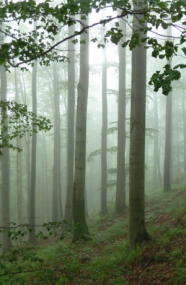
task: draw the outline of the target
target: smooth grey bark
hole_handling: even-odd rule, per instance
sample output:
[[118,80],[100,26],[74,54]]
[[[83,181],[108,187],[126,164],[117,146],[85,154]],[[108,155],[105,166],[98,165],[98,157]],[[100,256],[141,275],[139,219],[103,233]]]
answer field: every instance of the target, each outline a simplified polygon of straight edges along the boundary
[[86,185],[85,187],[85,214],[87,219],[89,218],[88,207],[88,203],[87,194]]
[[153,168],[153,183],[155,187],[158,187],[158,169],[159,151],[158,145],[159,143],[159,120],[158,116],[157,99],[157,94],[155,94],[153,95],[154,111],[154,130],[155,128],[154,135],[154,151],[153,149],[154,154],[153,163],[154,163]]
[[[23,221],[22,220],[22,206],[23,208],[22,201],[22,152],[18,152],[17,150],[16,165],[17,185],[17,204],[18,224],[21,225]],[[17,71],[15,68],[15,100],[18,104],[20,100],[19,96],[18,85],[17,75]],[[17,148],[18,146],[21,150],[22,149],[21,142],[20,138],[18,137],[16,138],[17,142]],[[22,239],[21,235],[18,236],[20,244],[22,243]]]
[[21,95],[21,99],[22,97],[23,104],[26,104],[27,95],[26,93],[26,89],[24,77],[22,73],[24,73],[19,71],[18,76],[19,76],[19,80],[18,80],[20,85]]
[[186,90],[182,89],[182,110],[183,126],[184,142],[184,162],[183,164],[184,172],[186,172],[186,117],[185,102],[185,93],[184,91]]
[[[164,192],[168,192],[171,191],[171,168],[172,142],[172,92],[170,92],[166,98],[166,117],[165,136],[165,147],[164,166]],[[167,31],[167,35],[170,36],[172,35],[172,31],[170,26]]]
[[[28,201],[29,199],[29,226],[30,226],[32,230],[29,234],[29,242],[34,244],[36,239],[35,234],[35,218],[36,212],[35,208],[36,190],[36,155],[37,139],[37,135],[34,131],[32,136],[31,155],[31,168],[30,187],[30,191]],[[36,116],[37,114],[37,87],[36,89],[37,81],[37,62],[35,62],[33,67],[32,74],[32,111]],[[33,131],[37,127],[33,125]]]
[[172,92],[170,92],[168,96],[166,98],[166,118],[165,137],[165,147],[164,166],[164,192],[167,192],[171,191],[171,158],[172,140]]
[[161,153],[161,148],[159,148],[158,153],[159,154],[158,157],[158,180],[160,188],[162,185],[162,176],[160,164],[161,155],[160,151]]
[[[126,90],[126,49],[121,46],[123,40],[124,42],[125,40],[125,35],[122,40],[119,44],[118,46],[119,60],[119,83],[118,106],[118,134],[117,163],[117,177],[116,196],[115,209],[117,212],[121,212],[125,210],[126,208],[126,202],[125,181],[125,176],[126,178],[125,171],[125,134],[126,130],[125,130],[126,108],[126,98],[125,94]],[[120,19],[119,23],[124,35],[126,34],[126,22],[121,19]]]
[[61,189],[61,184],[60,179],[61,181],[60,160],[60,100],[59,96],[58,77],[56,68],[56,64],[54,62],[53,67],[53,84],[54,104],[54,154],[53,175],[53,192],[52,213],[52,221],[55,222],[59,222],[64,218],[62,217],[61,204],[62,202],[60,198],[62,196],[60,195]]
[[[74,168],[74,141],[75,121],[74,123],[75,117],[75,46],[70,39],[68,42],[68,57],[70,61],[68,65],[68,101],[67,122],[67,192],[64,218],[67,223],[66,224],[66,229],[70,229],[72,226],[72,202],[73,190]],[[75,30],[75,26],[73,25],[69,27],[69,35],[70,35],[74,34]]]
[[[10,226],[10,159],[9,148],[5,146],[2,150],[1,162],[2,180],[2,192],[1,197],[2,217],[2,227],[4,227],[9,228]],[[7,78],[5,69],[2,65],[0,68],[1,76],[1,100],[7,100]],[[13,247],[12,246],[11,240],[9,236],[8,231],[2,234],[2,247],[3,245],[2,252],[3,254],[7,252],[9,248]],[[8,128],[8,123],[5,119],[4,125],[0,127],[4,127]],[[6,131],[5,134],[6,136]]]
[[174,181],[178,182],[178,177],[180,176],[181,172],[180,154],[180,141],[179,143],[180,137],[180,130],[179,132],[180,119],[177,118],[176,123],[176,135],[175,139],[176,149],[177,167],[176,168],[174,172],[173,170],[174,176],[175,174],[174,179]]
[[[145,164],[148,165],[149,165],[149,142],[148,135],[145,140]],[[145,185],[149,185],[151,181],[149,178],[150,174],[149,176],[149,172],[147,168],[145,168]]]
[[[30,208],[30,199],[29,201],[30,194],[31,176],[31,139],[29,134],[27,132],[24,137],[25,141],[25,151],[26,155],[25,156],[26,174],[26,178],[27,184],[26,183],[27,195],[27,215],[28,221],[27,221],[29,224]],[[19,72],[18,74],[19,78],[20,89],[21,93],[21,98],[24,104],[26,104],[27,94],[26,89],[25,82],[24,78],[23,73]]]
[[25,158],[26,164],[26,168],[27,190],[27,208],[28,218],[28,222],[29,224],[30,208],[30,193],[31,177],[31,149],[30,145],[31,145],[30,141],[31,141],[29,134],[26,134],[25,137],[26,154]]
[[101,210],[100,215],[104,215],[108,212],[107,205],[107,128],[108,124],[107,119],[108,121],[107,114],[107,64],[106,45],[102,52],[102,123],[101,144]]
[[44,132],[42,137],[43,143],[43,180],[42,203],[43,213],[44,217],[43,218],[43,222],[49,222],[51,221],[50,214],[50,210],[49,195],[49,191],[48,182],[49,184],[48,177],[48,156],[46,144],[46,136]]
[[[145,179],[145,124],[146,102],[146,54],[145,43],[141,43],[141,47],[135,47],[132,51],[132,81],[131,100],[130,135],[130,154],[129,177],[129,246],[131,249],[135,249],[136,245],[140,244],[145,240],[149,238],[148,234],[145,227],[145,187],[144,183]],[[143,15],[138,15],[138,17],[133,16],[133,29],[139,28],[140,25],[138,21],[143,18]],[[134,9],[141,9],[136,5],[141,1],[136,1],[137,4],[134,4]],[[139,31],[141,37],[145,37],[146,35]]]
[[[80,55],[80,76],[78,86],[77,110],[76,115],[76,128],[75,151],[75,175],[73,189],[73,243],[81,239],[89,239],[90,235],[87,224],[86,220],[85,211],[85,181],[86,159],[86,134],[87,112],[88,89],[89,83],[89,33],[88,29],[86,33],[82,33],[80,37],[80,41],[86,41],[86,44],[81,44]],[[88,19],[84,20],[82,19],[84,25],[88,25]]]

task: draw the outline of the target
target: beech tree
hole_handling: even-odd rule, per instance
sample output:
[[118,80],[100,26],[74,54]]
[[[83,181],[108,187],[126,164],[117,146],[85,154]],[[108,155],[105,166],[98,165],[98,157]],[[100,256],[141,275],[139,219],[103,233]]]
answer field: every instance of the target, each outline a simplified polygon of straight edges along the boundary
[[58,80],[57,67],[55,63],[53,65],[53,84],[54,104],[54,153],[53,174],[53,191],[52,212],[52,221],[54,222],[58,222],[62,220],[62,211],[61,202],[62,204],[61,197],[61,178],[60,173],[61,175],[60,166],[60,115],[60,100],[59,91]]
[[[70,39],[68,42],[68,57],[70,61],[68,65],[68,104],[67,123],[68,125],[67,132],[67,193],[64,218],[67,223],[67,228],[72,228],[72,201],[73,191],[74,169],[74,137],[75,123],[74,125],[75,117],[75,47],[72,41]],[[71,25],[68,29],[69,35],[70,36],[74,34],[75,30],[75,26]]]
[[[88,87],[89,87],[89,32],[88,30],[82,33],[80,38],[81,42],[80,51],[80,75],[78,85],[77,109],[76,114],[76,125],[75,164],[75,169],[73,189],[73,242],[76,242],[81,239],[90,239],[90,235],[86,220],[85,207],[85,182],[86,160],[86,135],[87,113]],[[82,20],[84,25],[87,26],[88,24],[88,19],[85,20],[83,15]]]
[[[32,230],[29,234],[29,242],[34,244],[35,240],[35,206],[36,200],[35,202],[36,184],[36,160],[37,140],[37,133],[33,130],[35,130],[34,124],[33,127],[32,145],[31,150],[31,176],[30,180],[29,203],[29,210],[30,208],[29,215],[29,223],[32,228]],[[32,109],[33,113],[37,115],[37,88],[36,90],[37,82],[37,62],[35,62],[33,67],[32,74]]]
[[[107,105],[107,52],[106,45],[102,52],[102,103],[102,120],[101,141],[101,209],[100,213],[101,215],[105,215],[108,211],[107,206],[107,135],[108,119],[107,112],[108,114]],[[105,29],[103,26],[103,30],[102,35]],[[101,14],[105,16],[103,13]]]
[[[166,97],[166,117],[165,136],[165,147],[164,166],[164,192],[168,192],[171,191],[171,170],[172,146],[172,91],[171,93],[170,91],[169,96]],[[167,31],[167,36],[170,37],[172,36],[172,30],[170,26]]]
[[[145,181],[145,125],[146,103],[146,55],[145,42],[139,46],[134,48],[132,51],[132,77],[131,104],[130,127],[130,155],[129,178],[129,244],[130,248],[134,249],[137,244],[141,244],[144,240],[149,238],[148,234],[145,227],[145,197],[144,193],[145,189],[144,185]],[[139,29],[141,25],[139,21],[143,19],[143,15],[138,15],[137,19],[134,15],[133,22],[133,30]],[[134,8],[136,10],[141,8],[140,1],[135,1]]]
[[[125,96],[126,88],[126,49],[122,47],[122,43],[125,42],[126,37],[124,36],[121,40],[118,45],[119,61],[119,84],[118,107],[118,138],[117,161],[117,178],[116,197],[116,201],[115,208],[117,212],[125,211],[126,207],[126,203],[125,182],[125,124],[126,114],[125,110],[126,106],[126,94]],[[122,20],[124,19],[120,19],[120,26],[124,35],[126,34],[126,25],[125,21]]]
[[[2,150],[1,162],[2,182],[2,191],[1,198],[2,204],[1,202],[2,210],[2,223],[3,227],[9,227],[10,223],[10,158],[9,149],[8,145],[7,146],[3,147]],[[5,68],[1,65],[1,100],[6,100],[7,98],[7,80]],[[12,245],[11,240],[8,234],[9,233],[4,233],[2,243],[3,241],[3,253],[7,253],[6,252]],[[7,114],[7,110],[5,109],[4,117],[5,117],[3,124],[1,124],[1,132],[3,131],[2,129],[4,129],[4,133],[7,138],[9,136],[8,131],[8,121],[6,118]],[[7,139],[7,145],[8,141]]]

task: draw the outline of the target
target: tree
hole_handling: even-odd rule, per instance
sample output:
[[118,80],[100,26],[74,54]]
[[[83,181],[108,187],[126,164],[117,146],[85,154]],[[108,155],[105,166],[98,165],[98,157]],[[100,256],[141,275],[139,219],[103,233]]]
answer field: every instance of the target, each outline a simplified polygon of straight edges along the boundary
[[[16,162],[17,187],[17,204],[18,220],[18,224],[21,225],[22,223],[22,207],[23,209],[22,202],[22,157],[21,152],[17,152],[17,158],[16,156],[17,164]],[[18,104],[20,100],[20,99],[18,87],[17,72],[16,68],[15,70],[15,100]],[[21,141],[19,137],[17,137],[17,147],[20,148],[21,148]],[[21,245],[22,242],[22,238],[23,237],[19,236],[19,241]]]
[[[80,76],[78,86],[77,110],[76,113],[76,130],[75,161],[75,173],[73,189],[73,243],[81,239],[89,239],[90,235],[86,221],[85,208],[85,180],[86,158],[86,138],[87,104],[88,97],[89,75],[89,32],[87,31],[81,34],[80,39],[81,44],[80,55]],[[88,26],[88,17],[85,21],[83,17],[82,18],[83,22],[85,26]]]
[[[165,147],[164,166],[164,192],[168,192],[171,191],[171,169],[172,143],[172,92],[169,92],[169,94],[166,98],[166,118],[165,137]],[[172,31],[170,26],[167,31],[168,38],[172,36]]]
[[[125,211],[126,207],[126,203],[125,182],[125,124],[126,114],[125,116],[126,100],[125,96],[126,88],[126,49],[121,46],[123,41],[124,43],[125,41],[125,36],[119,44],[118,43],[119,61],[119,83],[118,106],[118,138],[117,161],[117,176],[116,199],[115,208],[117,212]],[[120,27],[122,28],[123,34],[126,34],[126,23],[121,18],[120,21]]]
[[155,187],[160,186],[160,182],[158,178],[159,178],[158,172],[159,158],[159,150],[158,146],[159,142],[159,123],[157,101],[157,96],[154,92],[153,96],[154,110],[154,154],[153,163],[154,161],[153,170],[153,183]]
[[[146,55],[145,42],[139,46],[134,48],[132,51],[132,79],[131,102],[130,129],[130,155],[129,178],[129,245],[131,249],[135,248],[137,244],[141,244],[145,240],[149,238],[148,234],[145,227],[145,201],[144,184],[145,180],[144,176],[145,168],[145,119],[146,97]],[[143,19],[143,15],[138,15],[138,17],[134,16],[133,21],[133,30],[139,29],[141,25],[139,21]],[[142,8],[139,5],[140,1],[136,1],[136,4],[133,5],[135,10]],[[141,31],[141,38],[144,34]]]
[[[102,61],[103,59],[102,66],[102,121],[101,142],[101,212],[100,210],[101,215],[105,215],[108,211],[107,206],[107,125],[108,127],[107,119],[108,121],[107,114],[107,62],[106,45],[105,47],[102,51]],[[102,13],[103,17],[105,16],[104,13]],[[105,30],[103,27],[103,31]]]
[[[9,227],[10,223],[10,159],[9,148],[10,147],[6,146],[2,149],[1,163],[2,181],[2,193],[1,197],[2,205],[1,203],[2,209],[2,226],[5,227]],[[1,65],[1,100],[6,100],[7,96],[7,80],[5,68]],[[7,109],[5,106],[4,115],[4,121],[3,119],[3,114],[1,114],[1,122],[3,121],[1,125],[1,133],[4,132],[4,135],[8,138],[9,135],[8,132],[8,120],[6,119],[7,113]],[[12,247],[11,239],[10,238],[7,231],[3,235],[3,240],[2,238],[3,246],[3,253],[6,253],[8,249]],[[9,143],[9,142],[7,138],[6,142]]]
[[62,220],[62,216],[61,185],[61,181],[60,160],[60,100],[59,91],[58,80],[58,76],[56,68],[57,68],[56,64],[54,62],[53,67],[53,84],[54,104],[54,153],[53,174],[53,191],[52,212],[52,221],[54,222],[58,222]]
[[[29,232],[29,242],[34,244],[35,240],[35,206],[36,200],[35,202],[36,196],[35,198],[36,186],[36,158],[37,136],[37,132],[35,132],[35,126],[33,126],[32,146],[31,149],[31,171],[30,184],[29,203],[30,203],[29,208],[30,212],[29,213],[29,224],[33,230]],[[33,67],[32,74],[32,110],[35,115],[37,115],[37,91],[36,87],[37,79],[37,62],[35,62]]]
[[183,126],[184,142],[184,171],[186,174],[186,117],[185,102],[185,97],[184,90],[186,89],[182,89],[182,112],[183,122]]
[[[65,214],[64,218],[67,223],[67,228],[71,228],[72,226],[72,203],[73,191],[74,169],[74,144],[75,112],[75,47],[72,41],[70,39],[68,42],[68,57],[70,61],[68,65],[68,109],[67,118],[68,116],[67,123],[67,177],[67,193],[65,209]],[[69,28],[69,36],[75,33],[75,25],[71,25]]]
[[166,98],[166,123],[165,142],[165,147],[164,166],[164,192],[168,192],[171,191],[171,154],[172,136],[172,96],[171,91],[170,93]]

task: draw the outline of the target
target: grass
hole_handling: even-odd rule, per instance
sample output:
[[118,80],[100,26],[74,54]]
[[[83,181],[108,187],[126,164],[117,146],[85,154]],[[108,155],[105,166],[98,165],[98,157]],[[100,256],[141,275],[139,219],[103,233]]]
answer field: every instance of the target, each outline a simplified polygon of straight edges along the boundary
[[[186,285],[186,209],[185,204],[186,198],[186,187],[179,190],[165,194],[159,191],[147,195],[146,212],[146,221],[147,229],[152,238],[134,251],[129,250],[128,243],[128,216],[126,213],[120,214],[112,213],[108,214],[104,217],[99,217],[89,221],[89,225],[93,241],[70,244],[70,233],[64,241],[52,242],[49,241],[41,243],[39,247],[35,250],[22,249],[22,252],[9,255],[0,259],[0,285],[17,284],[31,284],[84,285],[99,285],[104,284],[117,285],[164,284],[177,285]],[[4,272],[5,276],[1,276]]]

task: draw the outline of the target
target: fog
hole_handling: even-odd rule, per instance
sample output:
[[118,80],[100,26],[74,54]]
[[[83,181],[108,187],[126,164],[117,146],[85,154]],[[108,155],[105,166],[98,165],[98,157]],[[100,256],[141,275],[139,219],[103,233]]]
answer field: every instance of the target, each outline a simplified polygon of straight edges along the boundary
[[[48,232],[41,226],[45,223],[54,222],[61,222],[58,232],[72,230],[72,192],[67,200],[67,191],[72,191],[75,174],[75,162],[78,156],[74,154],[78,144],[85,145],[83,139],[81,144],[81,133],[77,144],[77,131],[76,127],[78,94],[79,90],[86,93],[82,83],[87,80],[88,92],[87,117],[83,113],[82,126],[86,120],[86,146],[85,169],[86,175],[84,188],[86,215],[87,220],[98,215],[104,215],[108,212],[112,212],[115,207],[116,199],[117,174],[118,118],[119,77],[119,60],[118,45],[103,40],[103,34],[115,25],[116,19],[104,27],[99,24],[84,35],[84,43],[72,43],[72,39],[63,43],[56,48],[56,52],[62,57],[68,57],[70,61],[58,62],[50,62],[49,66],[41,65],[39,59],[34,61],[34,66],[27,66],[27,70],[21,70],[21,66],[17,68],[10,67],[8,72],[1,66],[1,99],[10,101],[14,100],[18,103],[27,105],[29,111],[36,113],[50,121],[53,127],[49,130],[39,130],[30,135],[27,131],[21,138],[17,137],[11,140],[11,144],[20,148],[21,152],[4,146],[0,166],[2,174],[0,183],[1,187],[2,204],[0,205],[1,221],[2,227],[8,227],[11,221],[19,229],[24,229],[24,224],[29,224],[33,230],[31,234],[27,233],[15,240],[1,237],[2,249],[6,249],[13,245],[20,245],[24,242],[36,243],[35,234],[41,231]],[[186,163],[186,117],[185,94],[185,72],[182,72],[182,78],[178,81],[173,82],[171,123],[170,128],[171,132],[166,133],[166,103],[167,97],[162,94],[162,89],[155,93],[152,86],[147,84],[156,70],[161,70],[168,60],[153,58],[151,49],[147,49],[146,91],[147,95],[146,106],[145,159],[145,193],[147,197],[151,193],[164,188],[165,143],[167,134],[167,139],[171,144],[168,155],[170,169],[169,173],[171,188],[176,190],[177,185],[185,179]],[[131,81],[132,66],[131,59],[132,51],[125,47],[125,89],[123,93],[125,97],[125,120],[123,124],[125,128],[125,148],[123,152],[125,159],[125,169],[123,173],[125,186],[126,200],[127,208],[129,203],[129,170],[130,138],[130,119]],[[106,79],[105,83],[107,108],[103,119],[102,113],[103,83],[103,75],[106,71]],[[58,42],[61,36],[66,37],[73,31],[67,28],[54,35],[54,41]],[[23,31],[33,30],[33,24],[20,22],[19,29]],[[154,37],[166,40],[166,31],[159,27]],[[89,24],[100,21],[102,15],[94,13],[89,17]],[[132,33],[130,25],[126,25],[124,37],[130,38]],[[172,66],[180,63],[181,55],[172,57]],[[88,72],[82,73],[80,65],[86,66]],[[173,28],[172,32],[174,36],[179,37],[179,32]],[[2,184],[7,186],[8,192],[3,194]],[[104,131],[106,133],[105,144],[102,144],[102,137]],[[115,16],[117,13],[108,11],[108,15]],[[94,37],[98,37],[98,42],[91,41]],[[103,120],[108,124],[105,130],[103,124]],[[103,181],[103,170],[106,181],[106,186]],[[80,26],[78,22],[75,26],[76,31]],[[87,55],[88,51],[88,62],[84,62]],[[104,44],[105,48],[96,46]],[[102,157],[104,150],[107,156]],[[8,152],[5,159],[4,151]],[[9,41],[4,36],[4,42]],[[74,92],[75,100],[71,96]],[[41,25],[38,21],[35,25]],[[45,45],[49,40],[45,39]],[[34,95],[36,100],[34,105]],[[102,204],[104,198],[104,207]]]

